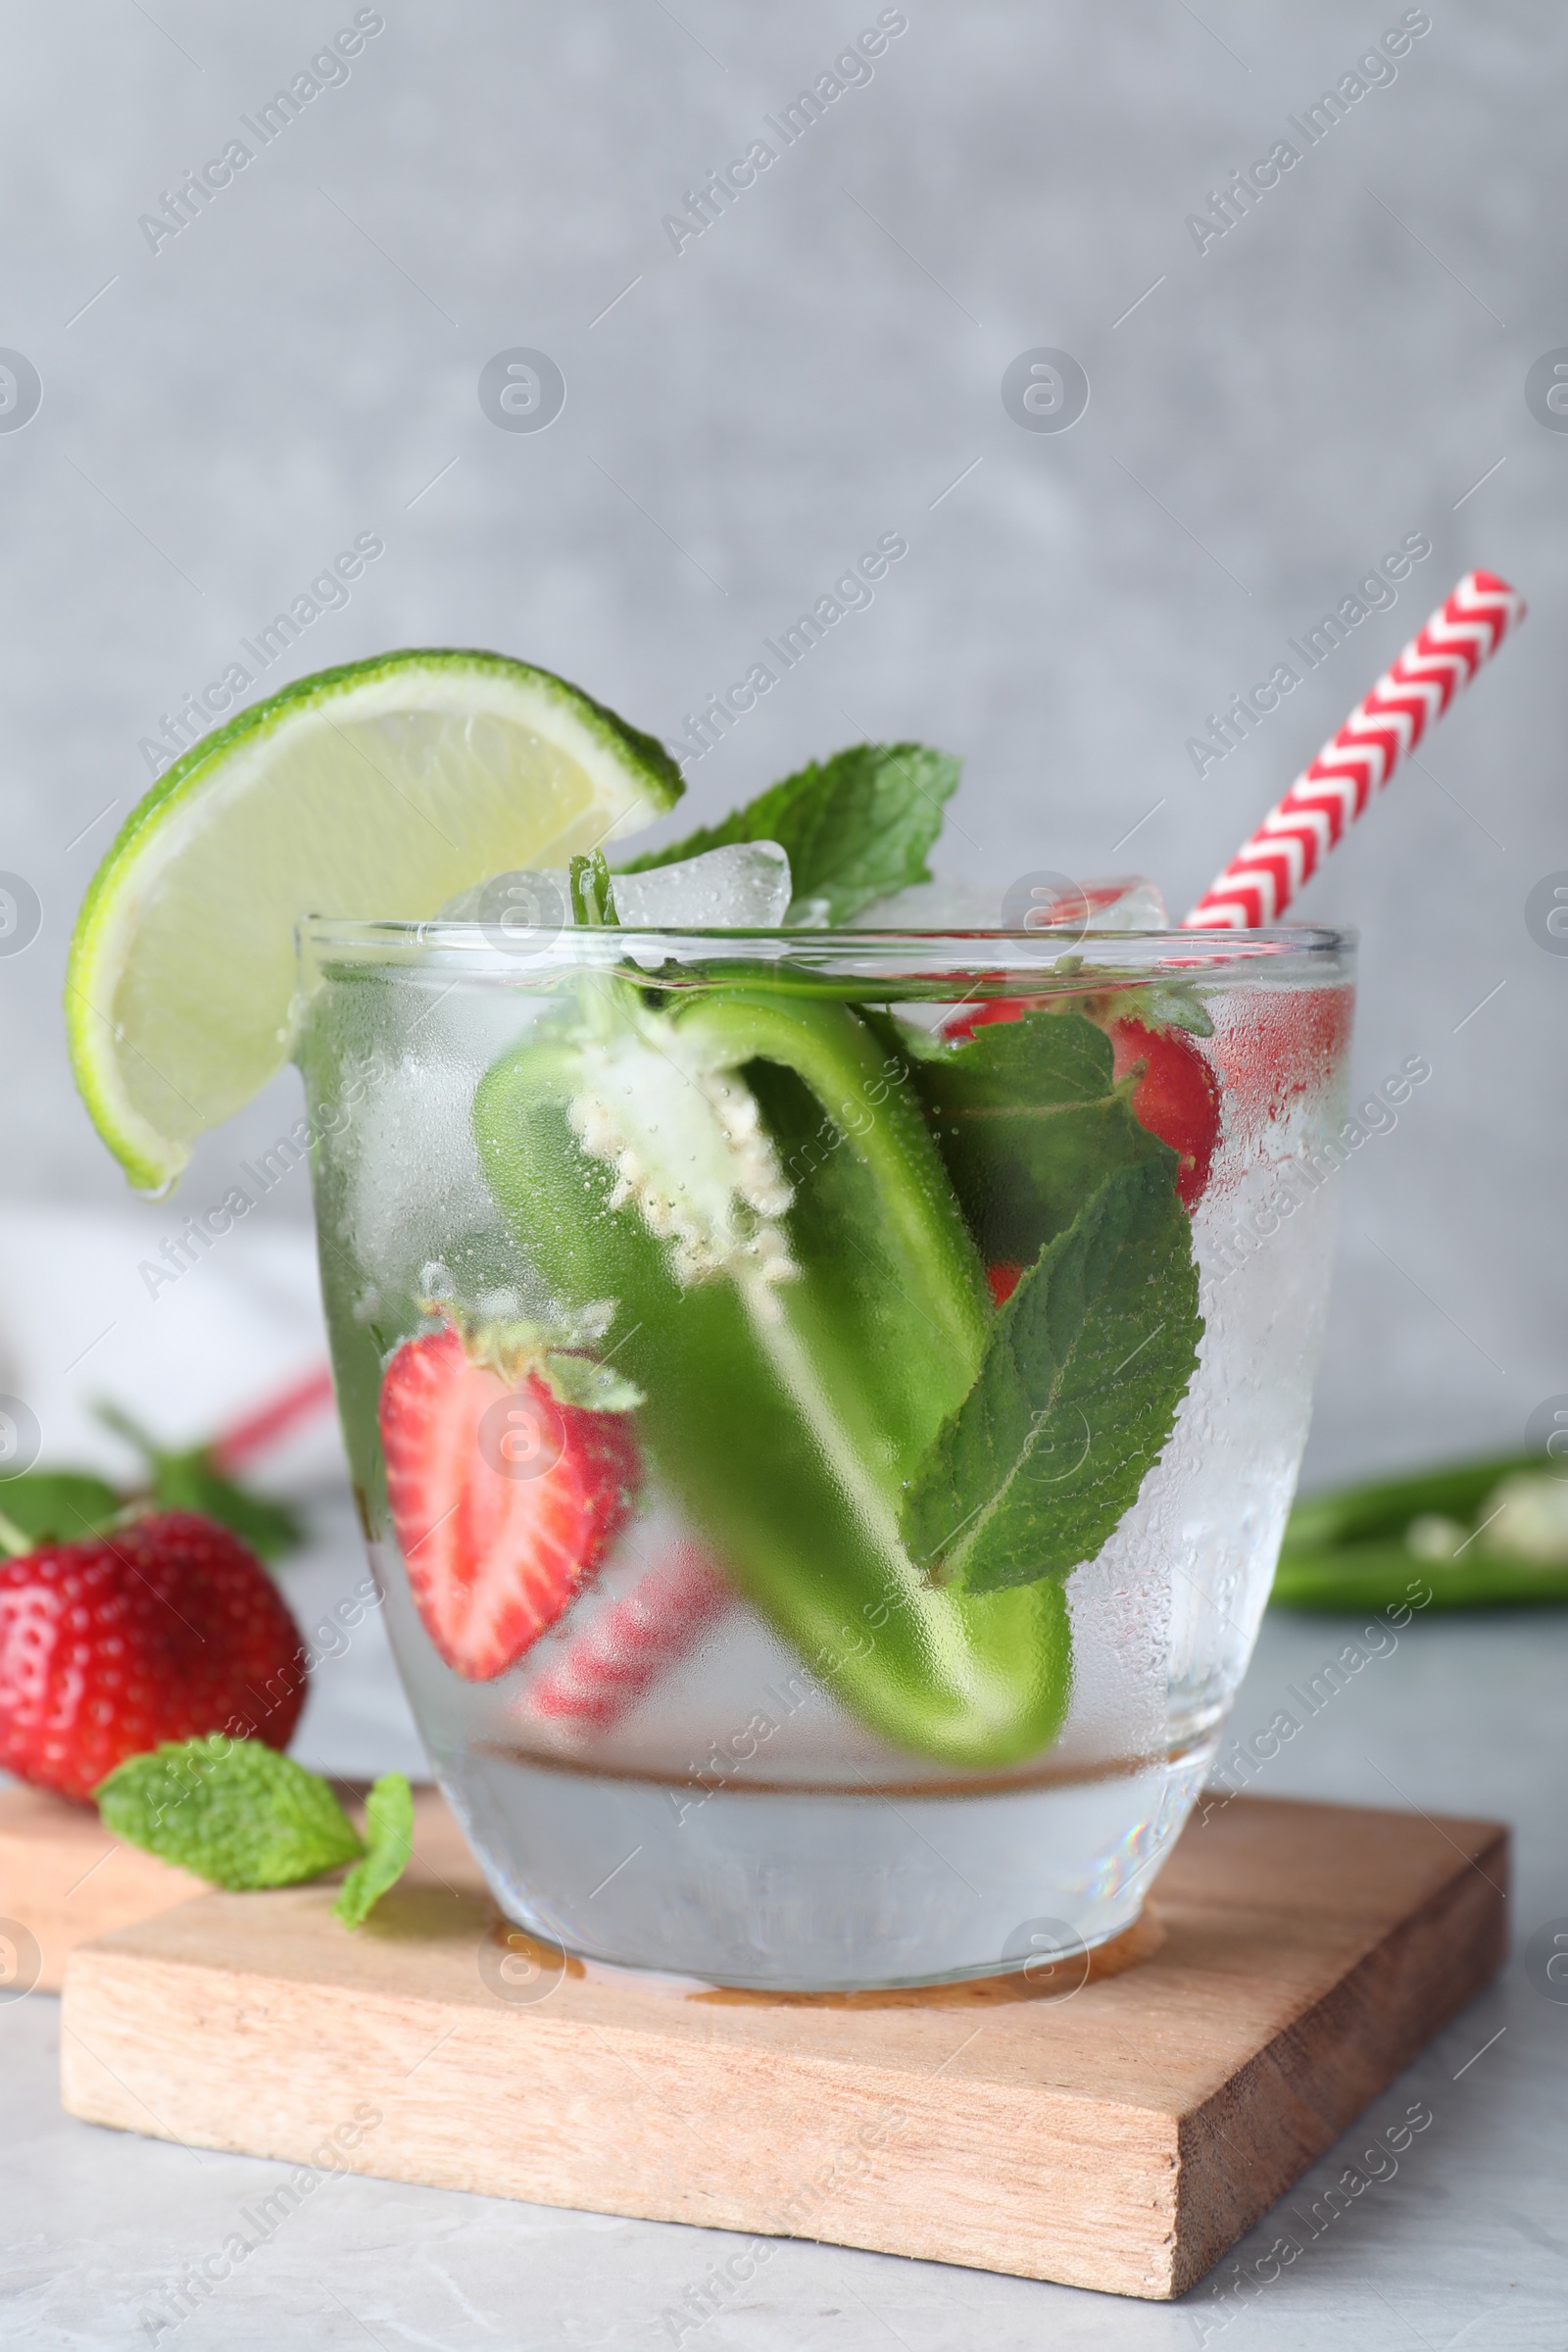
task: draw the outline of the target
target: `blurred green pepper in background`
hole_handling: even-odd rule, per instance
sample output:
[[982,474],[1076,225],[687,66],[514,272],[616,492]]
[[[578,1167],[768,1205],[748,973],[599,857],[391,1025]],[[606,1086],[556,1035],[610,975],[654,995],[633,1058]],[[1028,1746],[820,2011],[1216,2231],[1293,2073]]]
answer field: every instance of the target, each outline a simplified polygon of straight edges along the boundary
[[1278,1606],[1303,1610],[1375,1610],[1406,1601],[1413,1576],[1430,1585],[1433,1609],[1523,1605],[1568,1600],[1568,1468],[1539,1453],[1496,1457],[1334,1492],[1297,1503],[1288,1524],[1271,1597]]

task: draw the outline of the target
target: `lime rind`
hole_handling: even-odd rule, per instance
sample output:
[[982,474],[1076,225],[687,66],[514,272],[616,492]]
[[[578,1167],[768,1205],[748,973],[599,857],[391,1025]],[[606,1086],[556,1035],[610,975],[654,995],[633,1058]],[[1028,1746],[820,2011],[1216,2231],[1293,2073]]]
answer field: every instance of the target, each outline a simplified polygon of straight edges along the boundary
[[421,917],[488,873],[621,838],[669,808],[683,787],[664,747],[552,673],[484,650],[408,649],[313,674],[237,714],[183,755],[133,808],[95,875],[74,927],[67,978],[68,1036],[75,1079],[98,1129],[139,1190],[167,1192],[186,1161],[195,1136],[247,1102],[288,1057],[294,924],[304,913]]

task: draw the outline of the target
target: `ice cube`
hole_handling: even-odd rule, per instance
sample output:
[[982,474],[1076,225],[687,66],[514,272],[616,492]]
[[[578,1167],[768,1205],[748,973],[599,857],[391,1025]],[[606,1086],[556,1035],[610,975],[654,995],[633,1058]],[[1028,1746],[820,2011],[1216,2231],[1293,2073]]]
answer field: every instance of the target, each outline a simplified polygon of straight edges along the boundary
[[1169,916],[1159,886],[1144,876],[1131,876],[1102,881],[1087,881],[1081,886],[1091,905],[1091,929],[1120,932],[1162,930],[1169,927]]
[[425,1260],[441,1257],[457,1236],[465,1242],[498,1227],[497,1212],[479,1162],[472,1127],[473,1068],[442,1054],[410,1054],[384,1072],[336,1147],[346,1179],[350,1204],[348,1220],[360,1265],[372,1285],[395,1296],[442,1288],[425,1279]]
[[[792,891],[788,855],[771,841],[730,845],[663,867],[612,876],[616,914],[623,927],[688,930],[774,928],[782,924]],[[444,906],[439,919],[476,921],[514,929],[558,929],[570,926],[569,878],[564,869],[536,869],[498,874],[459,895]]]
[[1008,930],[1035,933],[1100,931],[1128,932],[1164,929],[1169,921],[1159,888],[1142,875],[1082,881],[1062,875],[1039,874],[1010,882],[1003,893],[972,884],[939,880],[913,886],[869,906],[854,917],[854,927],[918,931]]
[[781,925],[791,901],[792,883],[788,854],[772,841],[728,845],[671,865],[612,877],[616,907],[622,925],[686,929],[771,929]]

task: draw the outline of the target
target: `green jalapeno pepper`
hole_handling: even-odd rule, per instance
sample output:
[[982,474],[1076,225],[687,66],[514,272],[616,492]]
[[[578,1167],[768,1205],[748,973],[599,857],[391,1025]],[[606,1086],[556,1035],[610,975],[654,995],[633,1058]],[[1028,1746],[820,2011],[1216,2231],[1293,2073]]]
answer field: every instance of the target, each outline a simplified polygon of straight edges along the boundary
[[664,1482],[751,1602],[848,1710],[902,1749],[954,1766],[998,1769],[1035,1756],[1058,1734],[1070,1696],[1070,1627],[1060,1579],[980,1595],[934,1588],[909,1555],[898,1524],[904,1487],[973,1385],[985,1348],[987,1310],[984,1271],[897,1053],[845,1004],[761,987],[723,986],[656,1011],[625,979],[588,975],[574,1017],[549,1022],[488,1073],[475,1099],[475,1134],[488,1184],[515,1237],[567,1309],[614,1298],[609,1354],[645,1395],[639,1431]]

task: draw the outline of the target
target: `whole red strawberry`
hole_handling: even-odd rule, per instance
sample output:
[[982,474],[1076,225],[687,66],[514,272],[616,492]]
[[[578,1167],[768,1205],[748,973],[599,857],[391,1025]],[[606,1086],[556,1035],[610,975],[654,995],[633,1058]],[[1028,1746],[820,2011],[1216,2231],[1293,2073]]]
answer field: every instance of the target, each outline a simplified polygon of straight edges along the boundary
[[297,1626],[271,1578],[232,1532],[194,1512],[147,1515],[113,1534],[68,1544],[48,1545],[0,1562],[0,1766],[32,1783],[83,1800],[120,1762],[169,1741],[224,1731],[285,1748],[305,1702],[308,1657]]
[[563,1360],[517,1337],[526,1327],[467,1335],[451,1326],[401,1345],[384,1373],[378,1411],[389,1504],[419,1616],[441,1659],[466,1681],[491,1681],[504,1674],[564,1612],[578,1590],[593,1576],[626,1515],[640,1468],[625,1411],[594,1410],[560,1400],[540,1373],[519,1368],[529,1358],[563,1369]]

